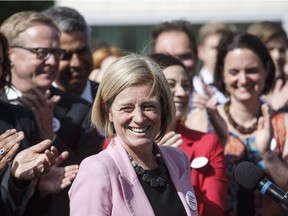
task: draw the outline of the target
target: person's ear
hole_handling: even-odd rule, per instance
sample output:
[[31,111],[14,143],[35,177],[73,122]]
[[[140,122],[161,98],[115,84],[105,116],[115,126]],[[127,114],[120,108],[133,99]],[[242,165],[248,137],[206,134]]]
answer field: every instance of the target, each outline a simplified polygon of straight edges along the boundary
[[10,65],[12,68],[14,64],[13,63],[14,59],[14,55],[15,55],[13,51],[13,48],[10,47],[8,51],[8,53],[10,61]]
[[107,104],[103,105],[105,106],[105,109],[108,114],[109,120],[111,122],[113,122],[113,116],[111,112],[111,109],[108,108]]
[[112,114],[113,113],[109,112],[109,121],[112,122],[113,122],[113,119]]

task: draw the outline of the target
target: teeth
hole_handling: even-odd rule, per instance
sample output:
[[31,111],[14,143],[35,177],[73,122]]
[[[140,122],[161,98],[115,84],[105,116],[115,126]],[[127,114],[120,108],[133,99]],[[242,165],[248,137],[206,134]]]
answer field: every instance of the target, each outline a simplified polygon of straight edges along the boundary
[[249,86],[239,86],[238,89],[244,91],[242,90],[247,91],[252,88]]
[[148,127],[144,128],[130,128],[130,130],[136,133],[142,133],[147,131],[148,129]]
[[175,106],[183,106],[183,103],[181,102],[174,102]]

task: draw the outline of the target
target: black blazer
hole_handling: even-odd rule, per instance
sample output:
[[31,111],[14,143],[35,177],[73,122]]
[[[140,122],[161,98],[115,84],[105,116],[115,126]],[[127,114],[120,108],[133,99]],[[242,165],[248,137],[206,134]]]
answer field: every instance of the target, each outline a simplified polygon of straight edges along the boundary
[[[54,112],[54,117],[58,120],[60,127],[55,133],[56,135],[53,141],[53,145],[58,149],[59,153],[64,151],[68,151],[69,155],[68,160],[64,161],[63,165],[78,164],[86,157],[98,153],[101,149],[101,144],[102,138],[98,134],[96,130],[91,127],[91,123],[90,118],[91,114],[92,104],[81,98],[68,93],[62,91],[54,87],[50,88],[51,96],[59,95],[61,98],[58,104],[56,104]],[[3,94],[0,96],[0,100],[8,101],[6,96],[7,95]],[[98,86],[93,84],[93,88]]]
[[[86,157],[98,153],[101,149],[101,139],[96,130],[92,129],[90,120],[91,112],[91,104],[85,100],[81,98],[52,87],[51,91],[51,95],[60,95],[61,98],[54,111],[54,117],[60,121],[60,128],[56,133],[56,137],[52,144],[61,152],[65,151],[69,151],[69,156],[62,165],[80,164],[80,162]],[[69,216],[69,200],[68,193],[69,187],[59,193],[54,194],[45,199],[41,199],[37,193],[33,196],[26,209],[25,216],[34,216],[38,215],[45,216],[55,216],[53,215]],[[39,209],[35,211],[36,205]]]
[[23,131],[25,136],[20,146],[20,150],[24,149],[39,142],[40,140],[36,121],[35,121],[33,113],[29,110],[24,107],[19,106],[10,104],[6,102],[0,100],[0,134],[4,133],[6,130],[15,128],[18,131]]
[[[27,148],[39,142],[40,141],[37,126],[32,112],[24,107],[13,105],[3,101],[0,101],[0,134],[4,133],[7,129],[15,129],[18,131],[23,131],[24,137],[20,145],[19,151]],[[0,202],[1,214],[8,216],[16,215],[17,210],[22,200],[23,195],[25,194],[26,190],[19,190],[14,187],[10,174],[10,166],[8,166],[5,171],[0,177],[1,185]]]
[[69,158],[63,163],[68,164],[72,164],[76,163],[79,164],[86,157],[98,153],[101,149],[101,139],[98,134],[97,131],[92,128],[90,119],[91,113],[91,107],[89,103],[85,100],[79,97],[64,92],[58,89],[53,87],[51,90],[52,97],[54,95],[60,95],[61,98],[59,102],[56,106],[54,112],[54,117],[60,121],[60,129],[56,133],[56,138],[52,144],[58,148],[59,152],[69,151]]
[[93,98],[93,101],[95,99],[96,95],[99,85],[99,83],[89,80],[89,81],[91,85],[91,90]]
[[[55,139],[53,141],[53,145],[58,149],[59,153],[65,151],[69,151],[69,157],[60,165],[62,166],[74,164],[79,164],[86,157],[98,153],[101,149],[101,139],[96,130],[91,127],[90,114],[91,116],[91,104],[85,100],[71,94],[66,93],[56,88],[52,87],[51,89],[51,96],[56,95],[60,95],[61,99],[55,107],[54,113],[54,117],[60,122],[60,126],[56,133]],[[45,199],[42,199],[36,191],[30,201],[29,200],[24,216],[44,215],[60,215],[62,216],[69,215],[69,202],[68,193],[69,187],[67,189],[59,193],[49,196]],[[14,106],[21,108],[20,106]]]

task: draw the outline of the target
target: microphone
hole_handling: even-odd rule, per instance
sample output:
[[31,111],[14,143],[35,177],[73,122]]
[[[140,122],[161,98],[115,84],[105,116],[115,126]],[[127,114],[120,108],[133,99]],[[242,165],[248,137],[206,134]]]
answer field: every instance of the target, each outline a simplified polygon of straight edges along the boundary
[[257,189],[263,194],[267,196],[274,201],[279,204],[280,204],[283,209],[287,214],[288,212],[288,193],[285,192],[270,181],[263,176],[265,176],[265,172],[259,167],[250,162],[245,161],[241,163],[236,167],[235,174],[236,181],[243,187],[248,190],[252,191]]

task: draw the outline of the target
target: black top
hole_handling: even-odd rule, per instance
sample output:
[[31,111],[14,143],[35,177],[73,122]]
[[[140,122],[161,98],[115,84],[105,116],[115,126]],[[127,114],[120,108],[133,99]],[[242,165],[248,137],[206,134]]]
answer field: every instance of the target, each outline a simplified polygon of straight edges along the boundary
[[[156,216],[187,216],[187,214],[183,205],[179,197],[172,181],[168,173],[168,180],[166,185],[162,187],[155,187],[150,186],[150,183],[147,183],[142,180],[142,176],[138,174],[138,178],[152,207]],[[161,171],[160,172],[159,168],[156,168],[152,170],[144,170],[152,177],[156,177],[156,178],[160,175]]]

